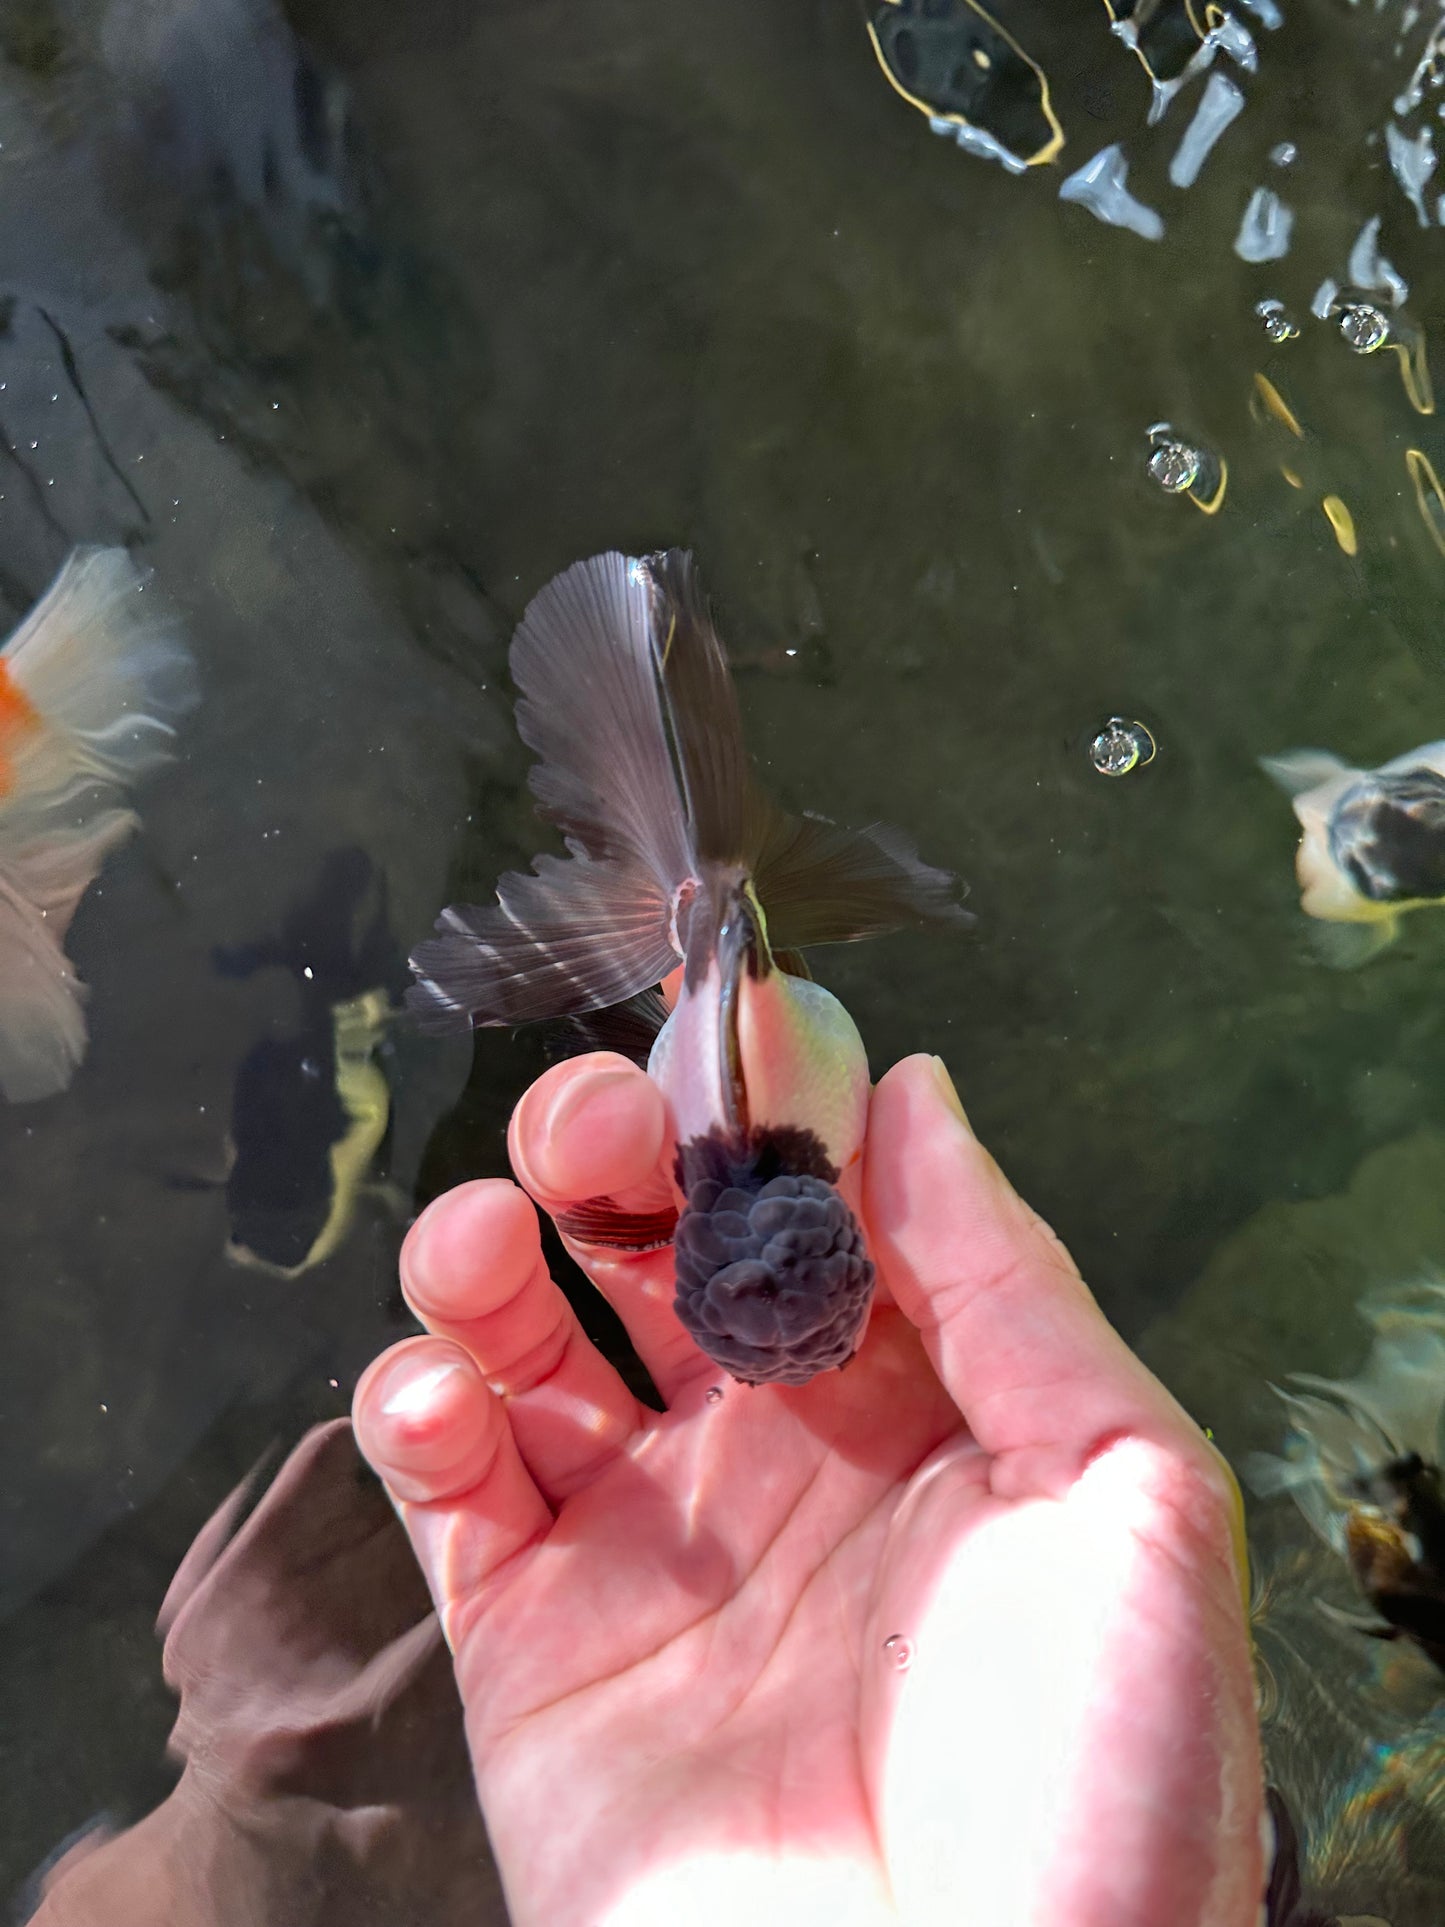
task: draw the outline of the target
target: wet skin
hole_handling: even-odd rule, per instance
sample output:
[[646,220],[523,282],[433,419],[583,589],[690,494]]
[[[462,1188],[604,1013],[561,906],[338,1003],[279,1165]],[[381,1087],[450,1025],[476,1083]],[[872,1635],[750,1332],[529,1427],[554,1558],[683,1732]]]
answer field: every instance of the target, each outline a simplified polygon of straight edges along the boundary
[[[391,1490],[429,1581],[454,1651],[478,1786],[516,1927],[621,1927],[644,1922],[988,1923],[990,1927],[1254,1927],[1263,1890],[1258,1741],[1244,1612],[1238,1490],[1211,1446],[1106,1324],[1064,1250],[974,1138],[936,1059],[901,1062],[874,1090],[863,1167],[863,1215],[883,1284],[858,1356],[800,1389],[737,1386],[696,1350],[673,1316],[671,1251],[634,1256],[570,1247],[622,1317],[668,1408],[650,1413],[590,1345],[543,1265],[533,1204],[505,1180],[470,1183],[436,1201],[412,1229],[401,1259],[405,1293],[430,1333],[388,1351],[359,1384],[354,1413],[361,1446]],[[525,1096],[512,1122],[513,1169],[552,1214],[586,1197],[657,1198],[672,1159],[658,1089],[623,1059],[602,1053],[554,1067]]]

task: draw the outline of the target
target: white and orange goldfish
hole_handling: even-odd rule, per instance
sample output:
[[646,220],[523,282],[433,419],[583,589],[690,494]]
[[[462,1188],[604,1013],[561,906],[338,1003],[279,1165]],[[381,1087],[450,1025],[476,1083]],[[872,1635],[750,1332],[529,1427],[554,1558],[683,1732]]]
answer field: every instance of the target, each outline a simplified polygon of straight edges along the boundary
[[684,965],[678,998],[652,1046],[648,1068],[668,1099],[679,1147],[676,1178],[686,1204],[676,1230],[678,1315],[703,1350],[741,1381],[799,1383],[847,1361],[861,1339],[874,1277],[855,1212],[870,1081],[865,1051],[844,1006],[809,978],[796,952],[810,944],[857,939],[936,917],[960,918],[952,876],[923,864],[905,838],[878,826],[856,834],[815,817],[788,817],[762,795],[751,777],[731,675],[688,555],[675,550],[638,561],[612,552],[572,566],[540,592],[526,611],[511,648],[519,733],[540,758],[530,778],[542,814],[561,828],[570,854],[501,878],[495,907],[451,907],[413,957],[412,1007],[430,1025],[511,1024],[616,1006]]
[[49,1096],[66,1088],[86,1049],[85,990],[62,947],[77,905],[109,855],[135,831],[140,820],[124,800],[131,781],[171,755],[172,719],[189,699],[189,659],[145,589],[146,576],[120,548],[82,548],[72,554],[45,595],[0,652],[0,1093],[15,1103]]

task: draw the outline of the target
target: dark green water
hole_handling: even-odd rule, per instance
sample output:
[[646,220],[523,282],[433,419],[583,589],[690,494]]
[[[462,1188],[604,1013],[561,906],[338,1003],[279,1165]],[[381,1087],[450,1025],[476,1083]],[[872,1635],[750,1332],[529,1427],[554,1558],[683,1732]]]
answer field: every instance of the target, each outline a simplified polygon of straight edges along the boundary
[[[1247,102],[1187,191],[1166,176],[1202,81],[1147,131],[1148,83],[1096,4],[999,6],[1048,75],[1066,148],[1018,179],[939,138],[886,84],[849,0],[419,0],[156,7],[12,0],[0,8],[0,441],[0,593],[17,620],[75,541],[130,541],[185,617],[205,690],[178,761],[144,789],[144,828],[83,904],[69,947],[92,989],[90,1055],[66,1096],[0,1112],[5,1767],[0,1803],[9,1884],[98,1810],[133,1817],[164,1791],[170,1717],[151,1624],[191,1536],[264,1446],[345,1409],[360,1367],[405,1326],[393,1265],[408,1213],[451,1180],[504,1169],[506,1112],[542,1059],[535,1037],[443,1046],[399,1031],[382,1054],[395,1105],[379,1177],[336,1256],[294,1281],[228,1263],[223,1148],[242,1060],[310,1020],[294,973],[219,971],[215,951],[327,924],[326,859],[363,851],[395,964],[446,900],[477,895],[538,846],[505,688],[505,642],[529,595],[568,561],[604,548],[694,547],[735,655],[758,764],[785,804],[900,825],[969,881],[974,933],[899,937],[814,959],[857,1018],[876,1067],[917,1048],[946,1057],[980,1133],[1071,1247],[1110,1316],[1155,1359],[1225,1447],[1279,1443],[1263,1379],[1359,1364],[1358,1295],[1445,1256],[1445,1035],[1439,991],[1445,921],[1423,913],[1384,957],[1351,974],[1319,967],[1297,904],[1292,814],[1255,759],[1313,743],[1367,767],[1445,732],[1444,558],[1417,506],[1404,451],[1445,462],[1439,419],[1412,408],[1393,353],[1357,357],[1308,305],[1372,216],[1428,344],[1445,324],[1440,248],[1388,167],[1382,133],[1436,16],[1291,0],[1250,75],[1220,56]],[[1151,242],[1058,200],[1060,181],[1116,140],[1166,234]],[[1213,517],[1148,480],[1146,429],[1164,419],[1227,458],[1228,494]],[[1112,782],[1089,766],[1087,741],[1111,713],[1144,719],[1161,746],[1153,766]],[[1287,256],[1250,266],[1233,249],[1247,197],[1264,184],[1295,211]],[[1250,407],[1260,372],[1289,400],[1303,439]],[[1301,332],[1271,344],[1254,309],[1278,297]],[[1344,553],[1320,504],[1348,505],[1358,553]]]

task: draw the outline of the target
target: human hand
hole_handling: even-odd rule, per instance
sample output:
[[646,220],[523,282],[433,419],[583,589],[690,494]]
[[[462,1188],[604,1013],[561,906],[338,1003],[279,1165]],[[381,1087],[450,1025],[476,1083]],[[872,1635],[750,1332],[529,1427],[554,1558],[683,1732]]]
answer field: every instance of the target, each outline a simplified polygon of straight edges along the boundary
[[[973,1137],[938,1061],[916,1056],[891,1069],[874,1091],[864,1163],[863,1214],[881,1285],[862,1347],[850,1365],[799,1388],[739,1386],[696,1350],[672,1313],[672,1255],[569,1247],[621,1316],[668,1409],[643,1408],[590,1344],[543,1266],[533,1205],[507,1181],[468,1183],[435,1202],[413,1227],[401,1256],[405,1294],[430,1333],[385,1353],[357,1386],[356,1435],[392,1494],[428,1579],[454,1654],[477,1783],[516,1927],[639,1927],[643,1923],[764,1921],[1039,1927],[1255,1927],[1263,1888],[1260,1771],[1237,1488],[1211,1446],[1107,1325],[1063,1249]],[[601,1053],[555,1067],[526,1094],[512,1123],[513,1168],[554,1217],[587,1198],[658,1199],[672,1158],[659,1091],[626,1060]]]

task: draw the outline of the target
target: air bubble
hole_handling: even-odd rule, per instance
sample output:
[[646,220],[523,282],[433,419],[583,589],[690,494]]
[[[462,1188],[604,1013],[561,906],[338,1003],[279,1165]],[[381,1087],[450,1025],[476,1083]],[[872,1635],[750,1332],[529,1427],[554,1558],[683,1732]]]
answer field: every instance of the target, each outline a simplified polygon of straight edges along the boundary
[[1390,319],[1379,309],[1370,303],[1358,302],[1346,305],[1341,312],[1338,325],[1342,339],[1353,352],[1360,355],[1372,354],[1385,345],[1390,338],[1391,328]]
[[910,1667],[913,1657],[913,1646],[907,1638],[900,1634],[895,1634],[885,1640],[883,1650],[895,1669],[900,1672],[905,1671]]
[[1198,451],[1179,441],[1169,440],[1158,442],[1149,456],[1147,465],[1149,474],[1159,487],[1171,494],[1184,493],[1193,487],[1200,474],[1202,460]]
[[1283,303],[1276,299],[1268,299],[1257,303],[1254,311],[1261,321],[1266,335],[1271,342],[1278,344],[1298,337],[1301,329],[1285,309]]
[[1224,460],[1205,447],[1177,434],[1169,422],[1158,422],[1148,428],[1149,451],[1146,461],[1146,472],[1158,488],[1172,495],[1187,495],[1202,512],[1213,515],[1223,503],[1227,481],[1227,472]]
[[713,1385],[707,1388],[705,1396],[708,1403],[719,1403],[725,1395],[721,1386]]
[[1111,718],[1089,743],[1089,758],[1096,771],[1104,776],[1119,777],[1146,766],[1153,761],[1157,753],[1157,745],[1150,731],[1140,722],[1116,716]]

